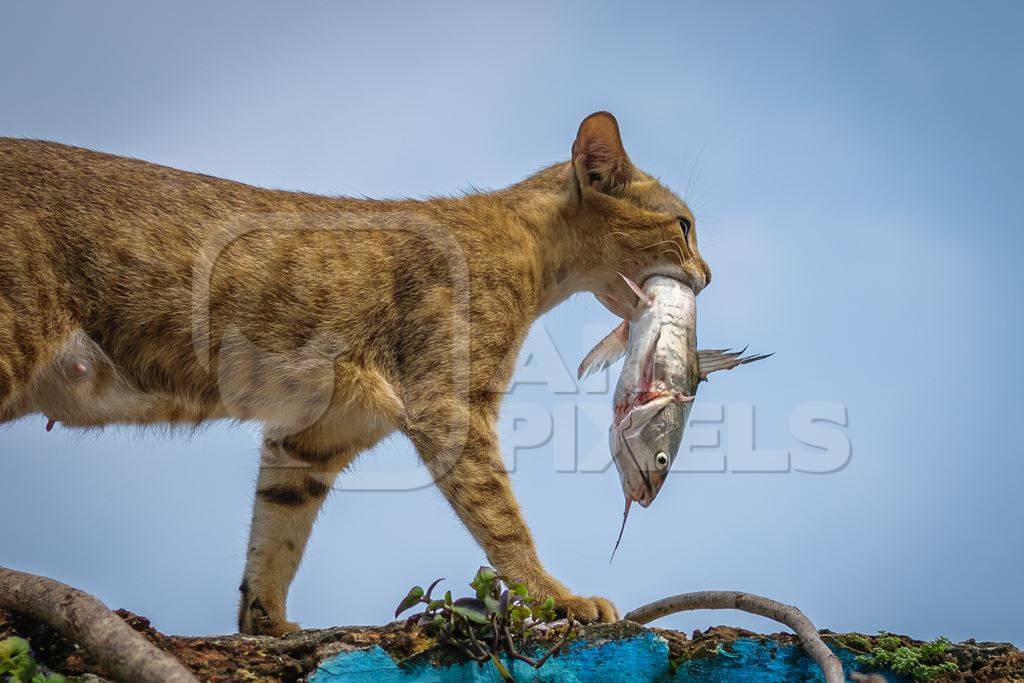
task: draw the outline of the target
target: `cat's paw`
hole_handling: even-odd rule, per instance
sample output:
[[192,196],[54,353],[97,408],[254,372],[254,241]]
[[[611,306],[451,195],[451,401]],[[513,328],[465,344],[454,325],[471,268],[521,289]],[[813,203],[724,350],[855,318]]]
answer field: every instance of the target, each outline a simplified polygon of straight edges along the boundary
[[249,619],[245,620],[240,623],[240,633],[247,635],[268,636],[279,637],[288,633],[301,630],[300,625],[294,622],[283,620],[274,620],[264,615],[256,614],[251,614]]
[[249,601],[244,593],[240,609],[239,620],[239,632],[246,635],[261,635],[279,637],[291,632],[301,630],[299,624],[284,619],[283,611],[278,615],[273,610],[268,610],[258,598]]
[[614,622],[618,620],[618,612],[612,603],[603,597],[586,597],[570,595],[556,599],[556,613],[560,616],[571,617],[580,623],[609,622]]
[[279,637],[292,632],[301,630],[299,623],[288,621],[281,621],[269,625],[265,625],[261,631],[261,634],[270,636]]

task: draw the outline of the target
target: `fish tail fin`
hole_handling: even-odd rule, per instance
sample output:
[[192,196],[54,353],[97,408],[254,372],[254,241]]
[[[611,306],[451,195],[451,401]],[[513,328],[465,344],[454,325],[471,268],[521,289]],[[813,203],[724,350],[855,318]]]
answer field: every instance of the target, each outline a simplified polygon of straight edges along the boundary
[[773,353],[744,356],[745,348],[734,352],[728,349],[699,350],[697,354],[701,381],[705,380],[710,373],[721,370],[729,370],[741,365],[750,363],[770,357]]

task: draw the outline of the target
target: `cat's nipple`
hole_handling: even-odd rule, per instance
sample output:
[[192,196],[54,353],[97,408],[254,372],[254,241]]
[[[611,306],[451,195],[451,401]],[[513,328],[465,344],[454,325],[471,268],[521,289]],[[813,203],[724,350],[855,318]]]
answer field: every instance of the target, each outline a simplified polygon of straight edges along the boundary
[[68,364],[66,368],[67,373],[70,378],[75,379],[83,378],[87,375],[89,370],[87,365],[83,362],[77,361]]

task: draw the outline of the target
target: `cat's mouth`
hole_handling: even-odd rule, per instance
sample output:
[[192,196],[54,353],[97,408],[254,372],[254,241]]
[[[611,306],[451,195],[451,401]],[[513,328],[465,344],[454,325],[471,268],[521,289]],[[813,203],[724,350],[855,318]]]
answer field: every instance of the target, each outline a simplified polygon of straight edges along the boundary
[[670,278],[678,281],[690,288],[696,296],[707,284],[704,276],[682,268],[677,265],[668,264],[670,265],[663,265],[653,266],[643,270],[637,279],[642,287],[649,278],[658,276]]

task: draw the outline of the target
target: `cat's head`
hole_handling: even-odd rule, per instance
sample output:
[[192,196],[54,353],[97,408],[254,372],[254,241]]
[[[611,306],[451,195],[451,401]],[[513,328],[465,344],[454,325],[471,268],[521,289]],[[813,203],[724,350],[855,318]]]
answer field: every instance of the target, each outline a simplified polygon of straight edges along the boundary
[[627,296],[617,272],[642,284],[647,277],[658,274],[679,279],[698,293],[711,281],[711,273],[698,248],[695,218],[685,202],[653,176],[637,168],[626,153],[615,116],[602,111],[590,115],[582,121],[572,147],[571,170],[571,200],[576,204],[570,213],[572,227],[597,253],[586,289]]

